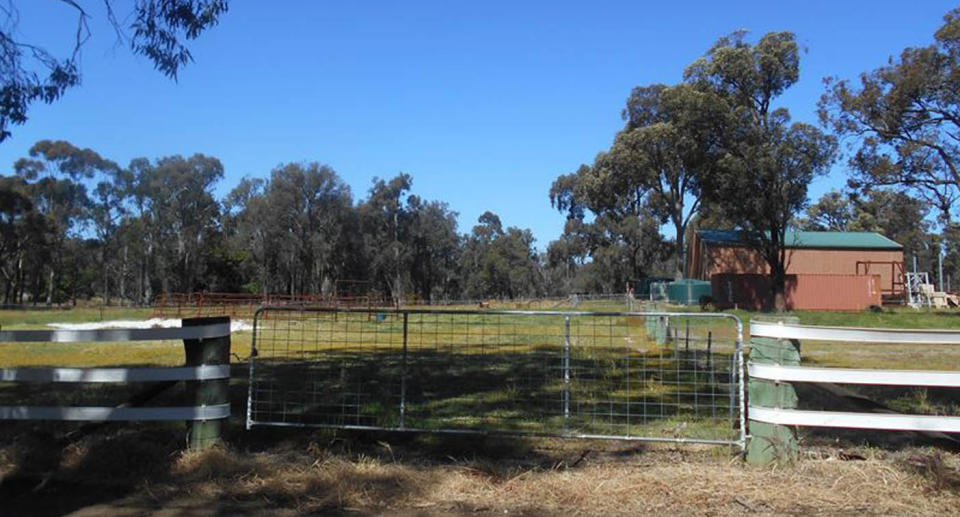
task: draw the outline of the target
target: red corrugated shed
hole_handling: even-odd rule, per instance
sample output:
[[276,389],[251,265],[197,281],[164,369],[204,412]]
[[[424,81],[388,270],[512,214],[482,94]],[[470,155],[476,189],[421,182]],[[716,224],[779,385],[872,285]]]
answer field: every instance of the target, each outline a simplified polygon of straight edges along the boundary
[[[788,310],[831,310],[854,311],[865,310],[872,306],[881,304],[880,275],[851,275],[803,274],[786,276],[786,300]],[[735,307],[754,310],[762,309],[768,302],[770,290],[769,276],[756,274],[714,274],[711,279],[712,295],[716,303],[722,307]]]
[[[792,275],[837,275],[878,274],[882,277],[880,287],[890,295],[903,294],[903,251],[900,245],[877,234],[866,232],[798,232],[798,245],[788,246],[786,254],[786,272]],[[701,230],[693,233],[690,240],[686,266],[688,278],[710,280],[716,274],[767,274],[770,268],[758,252],[732,239],[738,233],[709,230]]]

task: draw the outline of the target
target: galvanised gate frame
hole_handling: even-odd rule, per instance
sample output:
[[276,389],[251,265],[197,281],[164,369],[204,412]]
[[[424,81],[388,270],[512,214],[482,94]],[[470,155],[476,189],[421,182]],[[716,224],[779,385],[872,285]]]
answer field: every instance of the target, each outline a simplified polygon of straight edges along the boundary
[[263,307],[255,315],[250,368],[247,425],[320,427],[398,431],[521,435],[745,445],[742,321],[730,314],[647,312],[584,312],[401,310]]

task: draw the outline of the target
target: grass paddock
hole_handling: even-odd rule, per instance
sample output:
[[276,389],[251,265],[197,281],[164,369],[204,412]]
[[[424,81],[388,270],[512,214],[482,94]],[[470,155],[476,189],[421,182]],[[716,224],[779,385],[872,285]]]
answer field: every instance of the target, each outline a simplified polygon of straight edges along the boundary
[[[954,513],[960,505],[960,456],[949,448],[934,446],[913,435],[874,441],[870,434],[836,435],[804,434],[802,462],[775,468],[754,468],[741,463],[727,448],[548,439],[449,436],[295,429],[243,429],[250,332],[233,334],[233,375],[231,382],[232,414],[224,445],[204,452],[184,452],[184,424],[109,424],[87,434],[75,433],[84,425],[52,422],[0,422],[0,512],[14,515],[140,515],[164,512],[168,515],[296,514],[313,513],[360,515],[634,515],[643,513],[689,515],[793,514],[938,515]],[[183,343],[171,341],[105,344],[0,344],[0,366],[55,365],[102,366],[125,364],[181,364]],[[802,343],[804,361],[830,366],[932,369],[956,369],[960,363],[953,348]],[[918,328],[960,328],[960,317],[947,313],[899,311],[879,314],[798,313],[802,324]],[[47,323],[149,318],[150,311],[134,309],[81,309],[61,311],[0,311],[2,329],[44,328]],[[898,410],[957,415],[955,402],[934,390],[910,390],[870,394]]]

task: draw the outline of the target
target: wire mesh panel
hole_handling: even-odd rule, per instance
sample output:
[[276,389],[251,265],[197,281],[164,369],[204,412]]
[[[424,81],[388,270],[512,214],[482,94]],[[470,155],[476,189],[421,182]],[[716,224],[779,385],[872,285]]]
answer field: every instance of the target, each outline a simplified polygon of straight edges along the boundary
[[559,312],[418,310],[394,311],[268,307],[258,311],[255,322],[247,425],[280,425],[403,430],[524,434],[742,444],[740,322],[729,315],[648,313],[563,313]]

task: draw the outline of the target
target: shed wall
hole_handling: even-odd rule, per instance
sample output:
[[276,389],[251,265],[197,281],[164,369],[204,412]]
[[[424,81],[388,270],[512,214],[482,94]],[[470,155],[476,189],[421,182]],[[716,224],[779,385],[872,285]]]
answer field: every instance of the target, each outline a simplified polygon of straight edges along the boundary
[[[786,301],[788,310],[832,310],[855,311],[864,310],[873,305],[881,305],[880,275],[870,275],[790,274],[786,279]],[[745,309],[758,310],[763,309],[768,299],[771,288],[769,277],[764,274],[715,274],[711,279],[713,298],[718,305],[726,307],[734,306]]]
[[[839,275],[857,275],[857,262],[903,262],[903,252],[898,250],[815,249],[804,248],[787,250],[787,273],[802,275],[816,274]],[[693,278],[708,279],[717,274],[727,273],[744,274],[766,274],[770,269],[757,251],[742,247],[702,245],[701,260],[693,260],[697,271],[693,271]],[[894,284],[891,267],[872,267],[869,272],[880,276],[880,285],[887,290]]]

